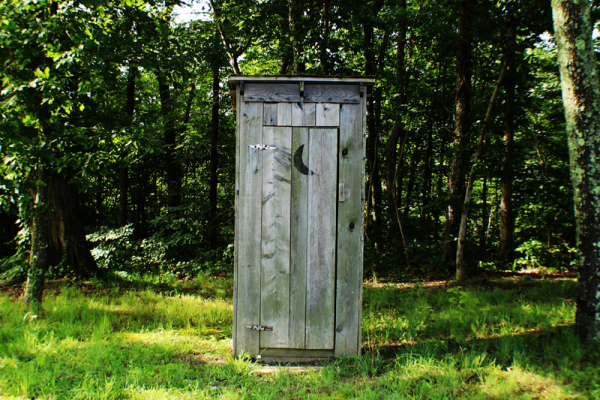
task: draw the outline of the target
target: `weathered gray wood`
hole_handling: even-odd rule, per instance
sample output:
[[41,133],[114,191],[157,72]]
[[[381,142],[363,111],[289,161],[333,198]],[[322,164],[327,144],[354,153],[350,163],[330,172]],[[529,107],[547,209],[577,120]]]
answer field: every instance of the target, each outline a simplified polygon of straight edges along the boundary
[[240,173],[239,183],[238,228],[238,240],[236,250],[237,260],[236,337],[236,355],[240,356],[247,354],[253,357],[259,354],[259,332],[244,328],[244,326],[260,323],[260,290],[261,282],[260,278],[261,260],[261,209],[263,172],[262,163],[262,150],[250,146],[262,143],[263,119],[263,103],[240,103],[239,167]]
[[360,87],[358,84],[352,85],[336,85],[314,84],[305,84],[304,100],[307,102],[324,103],[347,103],[360,104]]
[[291,357],[312,357],[325,358],[334,356],[333,350],[317,350],[295,349],[281,349],[265,348],[261,348],[260,353],[262,357],[280,357],[284,356]]
[[[335,355],[357,355],[358,351],[360,318],[359,320],[360,294],[362,287],[362,254],[361,250],[362,228],[362,192],[364,184],[362,179],[363,151],[362,104],[343,104],[340,111],[339,166],[339,185],[344,187],[339,192],[337,231],[336,318]],[[346,156],[341,155],[344,149],[348,151]]]
[[300,88],[299,83],[246,83],[244,90],[244,101],[249,102],[300,102]]
[[[239,192],[240,184],[239,180],[240,166],[240,124],[236,122],[236,147],[235,151],[236,157],[235,184],[235,216],[234,214],[235,226],[234,249],[238,249],[239,243],[238,233],[239,223],[239,213],[238,209],[239,205]],[[234,282],[233,305],[233,315],[232,334],[233,338],[232,342],[233,352],[234,356],[238,354],[237,347],[237,297],[238,289],[237,285],[238,279],[238,252],[236,250],[234,256]],[[235,102],[237,105],[241,104],[240,99],[240,91],[236,88],[235,93],[236,97]],[[236,107],[235,114],[236,121],[240,121],[240,107]]]
[[292,103],[277,103],[277,126],[292,126],[292,116],[291,111],[292,107]]
[[335,295],[334,291],[335,269],[336,209],[337,181],[337,129],[310,129],[309,134],[310,145],[309,154],[310,171],[315,173],[309,177],[308,223],[307,287],[306,312],[306,349],[333,349],[334,341],[334,309]]
[[266,364],[270,365],[277,364],[285,365],[288,364],[307,363],[311,363],[317,361],[330,361],[333,357],[328,357],[324,358],[320,357],[293,357],[284,356],[280,357],[263,357],[259,360],[261,364]]
[[361,278],[361,284],[359,294],[359,298],[358,319],[359,323],[358,332],[358,355],[361,356],[362,344],[362,296],[363,292],[362,287],[363,267],[364,247],[364,228],[365,224],[363,211],[366,203],[365,183],[366,181],[366,149],[367,127],[367,104],[368,88],[363,86],[363,95],[361,99],[362,111],[362,130],[363,138],[362,136],[363,159],[361,167],[362,179],[363,184],[361,187],[361,197],[362,201],[361,210],[361,217],[360,248],[359,252],[360,258],[360,271],[359,275]]
[[316,103],[292,103],[292,126],[297,126],[314,127],[316,123]]
[[263,131],[263,142],[270,147],[263,151],[262,212],[262,256],[261,263],[262,267],[261,298],[261,325],[273,327],[273,331],[266,331],[260,332],[260,346],[272,348],[289,347],[289,326],[290,304],[289,300],[290,272],[290,218],[292,158],[291,154],[292,140],[292,127],[270,127],[264,126]]
[[339,126],[339,116],[340,104],[322,103],[324,104],[316,104],[316,127],[322,126],[327,127]]
[[264,125],[267,126],[276,126],[277,124],[277,120],[278,104],[276,103],[265,103],[264,106]]
[[346,84],[355,83],[359,84],[362,83],[366,86],[372,86],[375,82],[375,78],[357,77],[326,77],[304,76],[268,76],[246,75],[231,75],[228,80],[230,84],[244,82],[247,84],[254,82],[283,83],[302,82],[309,83],[321,83],[325,84],[336,83]]
[[299,165],[306,165],[310,174],[309,153],[309,128],[293,128],[292,135],[292,155],[293,159],[292,178],[291,223],[291,264],[290,287],[290,348],[305,348],[306,286],[307,258],[308,194],[308,185],[309,175],[302,173]]

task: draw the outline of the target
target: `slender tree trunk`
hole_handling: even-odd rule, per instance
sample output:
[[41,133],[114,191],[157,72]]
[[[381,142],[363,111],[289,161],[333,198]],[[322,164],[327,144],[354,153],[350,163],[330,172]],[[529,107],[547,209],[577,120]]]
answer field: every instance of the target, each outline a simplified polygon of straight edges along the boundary
[[415,185],[415,181],[417,173],[417,169],[420,161],[420,152],[421,142],[418,137],[414,146],[414,150],[411,156],[409,182],[408,181],[407,191],[404,208],[404,214],[407,218],[410,211],[410,207],[412,199],[412,195]]
[[471,81],[472,77],[471,56],[472,39],[471,34],[471,17],[473,0],[461,1],[461,12],[457,50],[456,63],[457,88],[456,101],[455,124],[454,155],[449,182],[449,190],[452,197],[451,203],[448,207],[448,213],[445,227],[443,253],[448,258],[452,258],[456,253],[457,242],[451,237],[456,236],[460,221],[460,208],[456,206],[464,196],[465,175],[468,161],[466,151],[468,144],[468,133],[470,126],[471,92]]
[[485,235],[485,243],[486,247],[489,243],[489,240],[495,211],[497,207],[497,191],[496,189],[496,194],[492,197],[491,206],[490,212],[488,220],[487,227]]
[[[443,174],[444,169],[446,142],[443,138],[440,143],[440,160],[439,164],[438,177],[436,189],[436,198],[439,203],[442,192],[444,173]],[[437,208],[434,217],[434,227],[435,237],[439,239],[440,223],[440,215],[443,210]]]
[[128,193],[129,185],[128,180],[129,170],[124,160],[121,160],[121,164],[118,169],[119,169],[119,211],[118,222],[120,227],[125,226],[128,221]]
[[572,185],[574,190],[574,202],[579,269],[579,286],[577,296],[576,329],[581,338],[586,341],[600,340],[600,245],[600,165],[600,91],[597,70],[597,63],[592,36],[593,25],[590,15],[589,2],[585,0],[553,0],[552,5],[555,34],[558,52],[558,57],[570,155]]
[[482,185],[482,199],[481,222],[480,245],[484,250],[485,248],[486,240],[485,242],[486,235],[485,235],[487,223],[487,176],[484,175]]
[[164,133],[165,159],[165,163],[167,183],[168,201],[169,213],[173,212],[173,208],[178,207],[181,202],[181,182],[179,174],[179,164],[176,153],[177,139],[177,133],[175,127],[175,119],[170,90],[168,81],[163,71],[159,67],[157,75],[163,123],[165,128]]
[[[128,221],[128,199],[129,181],[128,183],[129,168],[127,163],[124,159],[126,154],[124,152],[121,156],[119,167],[119,215],[118,222],[121,227],[126,225]],[[133,121],[135,106],[135,80],[138,68],[130,65],[127,82],[125,112],[127,119],[127,123],[130,128]]]
[[104,190],[104,177],[100,171],[97,178],[98,182],[98,188],[96,194],[95,204],[96,218],[96,229],[100,229],[102,225],[104,216],[103,200]]
[[303,48],[301,38],[301,16],[303,11],[301,6],[301,2],[290,0],[289,3],[289,23],[290,35],[293,57],[293,74],[298,75],[303,74],[305,70],[305,64],[303,60]]
[[420,224],[424,229],[427,218],[427,209],[429,202],[432,178],[432,168],[431,163],[433,152],[433,136],[434,118],[437,102],[437,98],[441,74],[442,66],[438,64],[438,73],[436,81],[436,85],[431,99],[430,112],[427,131],[427,146],[425,154],[423,177],[423,183],[421,195],[422,197],[422,208]]
[[323,15],[322,19],[323,29],[323,35],[321,43],[320,54],[321,68],[323,75],[329,75],[329,57],[327,53],[327,50],[329,42],[330,22],[329,23],[330,15],[330,0],[323,0]]
[[514,259],[514,219],[512,203],[512,183],[514,175],[513,162],[513,157],[515,122],[515,107],[516,67],[515,55],[516,41],[516,23],[511,19],[506,36],[506,57],[507,67],[504,85],[505,89],[505,124],[504,143],[505,149],[502,168],[500,218],[501,223],[500,225],[499,258],[504,262],[511,263]]
[[504,63],[499,79],[492,96],[487,110],[485,119],[482,125],[480,134],[477,145],[477,150],[472,165],[463,206],[459,233],[456,260],[456,264],[457,272],[456,276],[458,281],[463,280],[465,276],[464,265],[464,251],[466,243],[466,236],[468,215],[476,172],[477,162],[483,151],[483,147],[486,129],[491,117],[493,107],[498,95],[500,86],[505,74],[507,63]]
[[[368,213],[370,210],[372,217],[372,226],[367,225],[367,231],[376,247],[378,247],[379,236],[381,227],[381,205],[382,191],[378,155],[379,135],[377,117],[377,110],[376,103],[381,100],[378,96],[382,92],[374,90],[373,94],[367,101],[367,121],[368,135],[366,143],[367,167],[368,176],[367,181],[368,205]],[[363,42],[365,62],[365,71],[366,75],[375,75],[378,69],[373,37],[374,35],[374,27],[372,19],[367,19],[363,24]],[[373,6],[372,13],[373,16],[377,15],[384,2],[380,0]]]
[[32,228],[31,243],[31,249],[29,265],[29,271],[25,296],[25,300],[28,305],[33,305],[38,308],[41,307],[44,282],[49,266],[48,248],[49,244],[48,203],[48,189],[44,181],[45,176],[44,171],[39,170],[37,178],[39,182],[37,187]]
[[213,72],[213,93],[212,116],[212,129],[210,161],[209,203],[210,211],[210,221],[209,219],[211,247],[215,251],[218,247],[218,239],[219,235],[218,228],[218,217],[217,208],[218,200],[217,196],[219,159],[218,149],[219,133],[219,104],[220,82],[219,69],[215,68]]
[[[398,95],[396,99],[396,104],[397,108],[396,115],[397,116],[393,126],[389,133],[386,148],[386,183],[390,216],[391,222],[396,218],[397,208],[400,206],[394,194],[397,157],[397,150],[398,142],[402,134],[407,135],[404,131],[404,125],[401,116],[401,107],[407,103],[407,97],[405,83],[406,75],[405,58],[406,36],[407,26],[405,17],[401,19],[397,41],[396,74],[396,84],[398,88]],[[399,0],[400,5],[405,11],[406,7],[406,0]]]
[[250,38],[246,44],[241,45],[238,49],[234,49],[223,27],[221,19],[220,7],[215,0],[210,0],[211,7],[212,7],[214,15],[214,20],[216,21],[218,30],[224,47],[228,56],[234,74],[239,74],[241,73],[238,62],[238,58],[242,55],[247,48],[251,42]]

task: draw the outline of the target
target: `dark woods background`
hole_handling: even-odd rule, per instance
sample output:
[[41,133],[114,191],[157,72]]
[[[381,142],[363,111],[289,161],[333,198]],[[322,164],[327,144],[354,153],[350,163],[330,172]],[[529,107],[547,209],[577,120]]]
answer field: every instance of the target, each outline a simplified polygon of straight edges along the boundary
[[0,5],[2,78],[0,151],[2,157],[0,255],[2,280],[17,283],[26,279],[30,257],[50,279],[66,276],[87,277],[109,273],[172,273],[182,276],[232,272],[234,231],[235,124],[227,83],[229,74],[369,75],[378,78],[368,102],[366,239],[365,276],[391,276],[398,279],[453,276],[460,222],[469,177],[480,134],[484,135],[473,183],[464,253],[467,275],[476,269],[569,268],[574,241],[574,224],[568,153],[549,1],[363,0],[286,1],[216,0],[195,8],[197,15],[173,2],[127,1],[21,2],[10,0]]

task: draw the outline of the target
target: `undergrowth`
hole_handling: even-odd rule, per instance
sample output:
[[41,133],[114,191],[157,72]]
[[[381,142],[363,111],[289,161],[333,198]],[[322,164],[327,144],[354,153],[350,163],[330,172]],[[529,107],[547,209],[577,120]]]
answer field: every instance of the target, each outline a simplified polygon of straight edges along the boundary
[[350,398],[373,399],[391,398],[428,399],[459,398],[503,399],[507,398],[588,399],[600,398],[600,350],[597,345],[585,347],[573,332],[576,282],[568,278],[540,280],[498,280],[467,288],[421,288],[399,289],[392,285],[365,288],[363,314],[363,356],[338,359],[317,370],[300,373],[261,374],[259,366],[247,360],[231,358],[232,280],[228,278],[216,279],[203,275],[185,284],[171,277],[128,277],[111,286],[89,284],[47,293],[41,314],[31,313],[19,299],[0,294],[0,398],[79,399],[186,399],[209,398],[244,399]]

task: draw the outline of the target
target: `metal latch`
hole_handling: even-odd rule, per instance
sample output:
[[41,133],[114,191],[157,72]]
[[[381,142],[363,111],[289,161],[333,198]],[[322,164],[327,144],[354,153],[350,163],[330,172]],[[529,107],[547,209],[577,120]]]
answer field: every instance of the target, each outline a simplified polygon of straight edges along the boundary
[[257,325],[246,325],[245,328],[258,331],[273,331],[273,327]]

